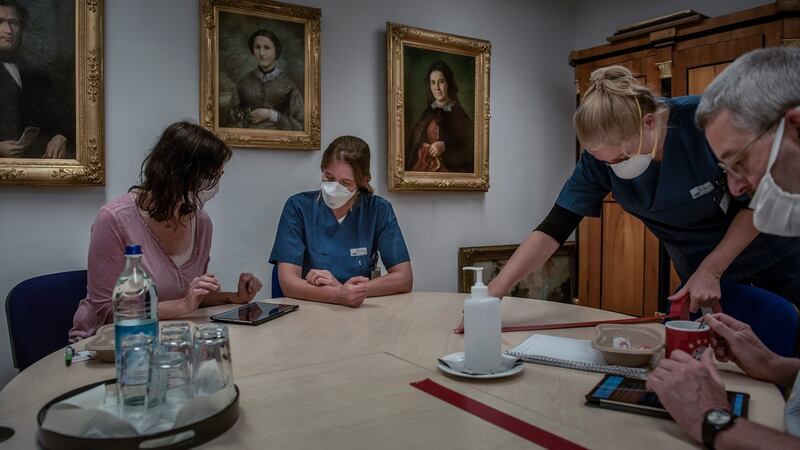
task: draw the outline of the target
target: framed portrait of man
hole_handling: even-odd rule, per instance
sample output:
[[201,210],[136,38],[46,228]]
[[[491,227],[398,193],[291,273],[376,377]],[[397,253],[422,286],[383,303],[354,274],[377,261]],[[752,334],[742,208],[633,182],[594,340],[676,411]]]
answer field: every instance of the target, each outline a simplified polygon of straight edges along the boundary
[[0,0],[0,184],[52,185],[56,184],[97,185],[104,184],[102,32],[103,1],[41,0]]
[[487,191],[489,186],[488,146],[489,138],[489,69],[491,44],[487,41],[405,26],[387,22],[387,102],[388,178],[390,191],[425,190],[460,190]]
[[267,1],[243,0],[201,0],[201,124],[214,132],[229,145],[237,147],[301,149],[319,149],[321,132],[320,107],[320,9]]

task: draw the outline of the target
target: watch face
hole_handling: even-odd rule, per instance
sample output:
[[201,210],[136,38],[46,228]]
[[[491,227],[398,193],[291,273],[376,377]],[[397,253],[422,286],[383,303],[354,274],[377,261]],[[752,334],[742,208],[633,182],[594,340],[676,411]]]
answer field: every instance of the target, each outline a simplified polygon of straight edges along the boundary
[[731,414],[725,411],[716,410],[712,410],[707,414],[706,419],[710,424],[717,426],[722,426],[726,424],[731,421]]

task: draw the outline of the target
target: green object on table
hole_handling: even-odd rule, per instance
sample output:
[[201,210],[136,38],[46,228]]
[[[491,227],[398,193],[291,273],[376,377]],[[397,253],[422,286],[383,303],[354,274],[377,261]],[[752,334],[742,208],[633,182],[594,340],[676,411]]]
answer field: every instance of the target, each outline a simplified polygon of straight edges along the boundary
[[74,354],[74,350],[70,345],[66,348],[64,360],[67,367],[71,366],[72,361]]

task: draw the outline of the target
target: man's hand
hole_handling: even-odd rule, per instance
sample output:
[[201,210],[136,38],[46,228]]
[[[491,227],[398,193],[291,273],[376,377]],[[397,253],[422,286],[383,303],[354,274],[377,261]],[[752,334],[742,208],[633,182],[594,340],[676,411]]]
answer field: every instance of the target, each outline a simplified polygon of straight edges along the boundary
[[749,376],[758,379],[774,382],[772,370],[775,360],[780,357],[768,349],[753,332],[750,326],[722,313],[705,315],[705,323],[712,329],[710,344],[718,360],[723,361],[732,361]]
[[700,362],[685,352],[678,350],[674,351],[669,359],[662,359],[656,368],[648,377],[647,388],[655,392],[666,409],[683,430],[698,442],[702,442],[702,425],[706,411],[716,408],[730,410],[725,390],[713,361],[713,351],[709,348],[703,353]]
[[42,158],[49,159],[62,159],[66,158],[67,148],[67,141],[64,136],[59,134],[60,135],[53,136],[48,143],[45,152],[42,156]]
[[15,158],[20,157],[24,150],[26,146],[17,145],[15,140],[0,141],[0,157],[7,158]]

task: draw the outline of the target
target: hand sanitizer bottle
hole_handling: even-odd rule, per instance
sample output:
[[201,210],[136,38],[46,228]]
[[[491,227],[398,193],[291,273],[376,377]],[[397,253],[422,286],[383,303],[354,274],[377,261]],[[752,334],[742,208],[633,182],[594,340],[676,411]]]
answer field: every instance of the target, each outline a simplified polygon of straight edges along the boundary
[[471,371],[481,373],[489,373],[499,368],[502,364],[501,305],[499,298],[489,296],[487,287],[482,280],[483,267],[464,267],[463,270],[471,270],[475,272],[476,281],[471,290],[471,295],[464,301],[464,317],[465,367]]

